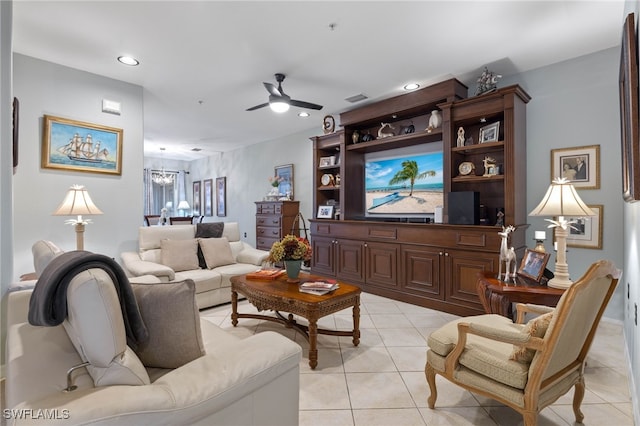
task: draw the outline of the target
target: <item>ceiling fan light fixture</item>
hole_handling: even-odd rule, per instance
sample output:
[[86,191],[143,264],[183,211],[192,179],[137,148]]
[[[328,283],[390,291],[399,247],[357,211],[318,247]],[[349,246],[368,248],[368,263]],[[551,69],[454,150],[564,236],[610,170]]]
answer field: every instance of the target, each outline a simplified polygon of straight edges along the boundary
[[278,101],[270,101],[269,104],[271,110],[277,113],[283,113],[289,110],[290,106],[287,102],[280,100],[276,100]]

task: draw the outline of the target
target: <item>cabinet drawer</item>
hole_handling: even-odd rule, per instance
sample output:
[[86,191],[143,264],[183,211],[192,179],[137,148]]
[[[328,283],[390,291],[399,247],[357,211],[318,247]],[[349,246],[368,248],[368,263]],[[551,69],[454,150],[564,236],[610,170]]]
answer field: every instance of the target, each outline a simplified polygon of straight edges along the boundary
[[274,227],[280,227],[281,225],[281,217],[279,216],[257,216],[256,221],[257,226]]
[[259,204],[261,205],[257,205],[257,211],[255,211],[259,214],[274,214],[276,209],[275,208],[274,204]]
[[256,229],[257,235],[259,237],[275,238],[278,239],[282,237],[280,228],[258,226]]
[[279,241],[279,238],[270,238],[257,236],[257,248],[263,250],[270,250],[274,242]]

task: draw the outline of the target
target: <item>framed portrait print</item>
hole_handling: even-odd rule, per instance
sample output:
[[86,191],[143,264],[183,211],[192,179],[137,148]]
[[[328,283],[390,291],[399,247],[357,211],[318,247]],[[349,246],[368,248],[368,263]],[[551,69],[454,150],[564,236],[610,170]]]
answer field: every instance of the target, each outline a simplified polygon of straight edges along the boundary
[[332,219],[333,215],[334,206],[330,205],[322,205],[318,207],[317,218],[322,219],[320,218]]
[[639,124],[638,73],[638,60],[634,13],[629,13],[623,27],[620,62],[619,79],[622,155],[622,171],[623,197],[625,201],[632,202],[640,200],[640,137],[638,128]]
[[548,253],[540,252],[528,249],[527,248],[518,270],[517,274],[531,279],[540,282],[544,272],[544,270],[551,254]]
[[499,130],[500,122],[496,122],[491,124],[490,124],[480,128],[479,137],[479,142],[481,143],[494,142],[498,141],[499,137]]
[[600,145],[592,145],[586,146],[551,150],[551,180],[561,177],[568,179],[575,188],[586,189],[600,189]]
[[280,181],[278,188],[280,194],[284,194],[288,196],[289,200],[294,200],[294,183],[293,176],[294,178],[293,164],[288,164],[286,165],[276,166],[274,170],[275,175]]
[[226,177],[220,177],[216,179],[216,215],[220,217],[226,216]]
[[[567,247],[585,248],[592,249],[602,249],[602,239],[603,209],[603,205],[587,205],[591,210],[596,213],[596,216],[566,217],[575,221],[568,230],[570,230],[566,240]],[[555,227],[554,229],[554,242],[555,240]]]
[[213,216],[213,179],[207,179],[203,181],[203,216]]
[[41,164],[42,168],[121,175],[122,171],[122,146],[123,130],[115,128],[46,115],[43,119],[44,123]]
[[201,209],[201,181],[194,181],[193,184],[193,207],[192,211],[194,216],[198,216],[202,214],[200,213]]

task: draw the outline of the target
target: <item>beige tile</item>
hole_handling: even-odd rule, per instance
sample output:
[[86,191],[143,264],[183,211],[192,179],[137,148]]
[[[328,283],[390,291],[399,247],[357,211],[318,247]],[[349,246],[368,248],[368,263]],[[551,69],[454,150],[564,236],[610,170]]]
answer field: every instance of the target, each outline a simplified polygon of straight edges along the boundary
[[300,362],[300,374],[311,374],[344,373],[344,365],[342,355],[339,348],[318,348],[318,363],[315,369],[311,369],[309,365],[309,348],[308,344],[299,343],[303,350],[302,358]]
[[417,408],[404,408],[402,409],[376,409],[354,410],[353,415],[356,426],[387,426],[391,425],[396,426],[424,426],[426,424]]
[[353,426],[353,416],[351,410],[301,410],[299,414],[299,426]]
[[[334,319],[336,323],[336,330],[353,330],[353,318],[352,314],[346,314],[340,313],[334,315]],[[359,320],[359,329],[365,329],[376,328],[372,321],[370,315],[361,313]]]
[[496,422],[492,419],[484,409],[480,407],[444,407],[440,408],[436,407],[435,409],[421,408],[419,410],[427,425],[432,426],[496,426]]
[[432,313],[418,314],[417,313],[407,314],[405,314],[414,327],[418,328],[419,327],[433,328],[437,329],[450,322],[446,320],[441,316],[436,313]]
[[364,306],[366,306],[369,315],[380,314],[400,314],[402,313],[395,303],[391,302],[382,302],[380,303],[365,303]]
[[[359,347],[365,347],[384,346],[380,335],[377,329],[373,328],[369,329],[360,329],[360,338]],[[341,348],[353,348],[352,336],[339,336],[339,340]]]
[[402,314],[377,314],[371,316],[372,320],[377,329],[388,328],[412,328],[413,326],[406,316]]
[[594,393],[607,402],[612,403],[629,402],[630,398],[628,382],[626,370],[622,369],[608,368],[593,368],[587,367],[585,370],[585,382],[586,388]]
[[[502,406],[498,407],[484,407],[492,418],[494,419],[499,426],[523,426],[523,422],[522,415],[516,411],[506,406]],[[568,426],[574,422],[569,423],[566,421],[550,408],[545,408],[538,416],[538,426]],[[595,425],[601,423],[593,423]],[[567,406],[561,406],[564,407],[571,407]]]
[[341,349],[345,372],[384,372],[397,371],[396,366],[386,348],[382,346],[370,347],[345,348],[343,346]]
[[345,376],[344,374],[300,374],[300,410],[334,409],[351,409]]
[[388,373],[347,373],[346,377],[352,409],[385,408],[414,408],[415,405],[399,373],[395,372]]
[[426,350],[427,347],[425,338],[414,328],[379,328],[378,330],[383,342],[385,346],[389,347],[394,346],[409,346],[422,347]]
[[386,347],[393,360],[398,371],[413,371],[424,372],[426,361],[426,348],[420,347]]
[[[584,416],[583,424],[589,425],[634,426],[633,418],[626,415],[611,404],[582,404],[581,409]],[[574,424],[575,417],[572,406],[567,405],[561,406],[553,406],[552,410],[556,412],[567,424]]]
[[[459,407],[476,407],[480,405],[476,398],[468,391],[458,386],[453,384],[440,376],[436,376],[437,399],[435,404],[436,408]],[[429,386],[428,386],[424,372],[402,372],[401,375],[411,393],[415,402],[418,407],[427,407],[427,401],[431,393]]]

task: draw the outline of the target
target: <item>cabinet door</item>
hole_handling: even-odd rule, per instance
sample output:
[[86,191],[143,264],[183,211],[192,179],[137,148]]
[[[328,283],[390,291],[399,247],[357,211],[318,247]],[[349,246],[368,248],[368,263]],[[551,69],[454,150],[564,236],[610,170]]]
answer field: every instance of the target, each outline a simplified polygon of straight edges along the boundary
[[438,299],[443,300],[445,296],[443,280],[445,275],[441,273],[440,261],[443,254],[443,249],[421,246],[403,245],[401,252],[401,271],[402,269],[401,284],[402,290],[408,293],[425,296]]
[[364,250],[364,243],[360,241],[342,240],[338,240],[336,247],[336,257],[337,255],[336,271],[337,277],[348,282],[359,283],[364,282],[364,274],[363,270],[364,262],[363,254]]
[[496,254],[473,251],[447,250],[445,253],[445,269],[447,276],[446,281],[446,301],[453,302],[462,305],[477,308],[484,312],[483,308],[478,296],[476,288],[478,277],[478,272],[492,271],[497,270],[498,255]]
[[397,264],[399,256],[399,244],[388,243],[368,242],[365,246],[366,259],[365,263],[366,267],[366,273],[365,280],[367,284],[377,285],[397,289],[399,284],[398,275],[398,269]]
[[335,251],[336,244],[334,239],[328,238],[324,238],[315,236],[312,240],[312,256],[313,260],[312,265],[312,270],[314,273],[322,275],[335,276],[336,272]]

